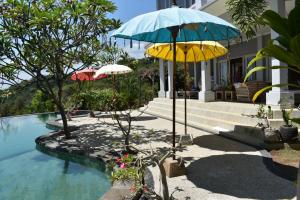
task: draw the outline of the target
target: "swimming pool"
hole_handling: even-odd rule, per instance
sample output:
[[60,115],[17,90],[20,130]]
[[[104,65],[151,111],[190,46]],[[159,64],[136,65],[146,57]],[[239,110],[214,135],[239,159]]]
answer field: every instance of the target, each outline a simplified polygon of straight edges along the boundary
[[45,126],[45,121],[49,119],[56,119],[55,115],[44,114],[42,115],[35,115],[5,118],[0,118],[0,199],[7,200],[73,200],[77,199],[84,200],[97,200],[111,187],[108,175],[105,172],[105,168],[103,164],[96,164],[89,161],[85,160],[79,164],[72,159],[65,157],[61,157],[50,156],[37,150],[34,142],[35,138],[52,131]]

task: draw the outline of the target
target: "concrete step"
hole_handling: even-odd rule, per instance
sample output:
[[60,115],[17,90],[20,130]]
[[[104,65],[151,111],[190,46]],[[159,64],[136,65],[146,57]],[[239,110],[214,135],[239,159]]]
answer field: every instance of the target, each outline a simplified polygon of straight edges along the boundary
[[[250,125],[251,126],[255,126],[258,122],[258,120],[250,117],[235,113],[223,111],[221,110],[209,109],[201,107],[197,107],[189,105],[187,105],[187,111],[188,115],[191,114],[202,116],[224,120],[230,119],[233,122]],[[163,108],[165,109],[172,110],[172,104],[157,102],[154,101],[149,103],[149,107],[152,108]],[[178,103],[177,102],[176,109],[177,111],[184,112],[184,104]]]
[[[198,123],[193,121],[187,121],[187,125],[191,127],[192,127],[208,132],[216,134],[219,134],[220,131],[225,132],[230,132],[228,131],[230,130],[215,126],[210,126],[202,123]],[[158,113],[154,111],[147,109],[145,112],[145,113],[159,117],[164,119],[171,120],[172,120],[172,116],[167,114]],[[176,121],[177,123],[184,124],[184,118],[182,118],[176,117]],[[179,134],[184,134],[182,133],[181,133]]]
[[[222,119],[218,119],[214,117],[208,117],[207,115],[203,115],[188,113],[187,116],[187,122],[190,126],[191,122],[192,124],[196,124],[198,126],[202,126],[204,125],[212,128],[213,129],[219,128],[220,129],[233,130],[236,125],[249,125],[230,121]],[[172,111],[173,110],[160,107],[150,107],[144,112],[151,114],[153,114],[159,116],[163,116],[167,119],[172,120]],[[180,111],[176,111],[176,120],[184,122],[184,112]]]
[[[258,106],[250,103],[224,102],[208,102],[204,103],[196,100],[187,99],[187,121],[188,125],[203,129],[210,130],[222,129],[227,130],[234,130],[234,127],[238,125],[245,126],[256,126],[259,120],[250,116],[256,115]],[[153,101],[149,102],[147,111],[145,112],[151,114],[170,120],[172,120],[172,110],[173,104],[172,99],[162,98],[156,98]],[[180,123],[184,123],[184,99],[176,99],[176,120]],[[274,108],[273,113],[274,119],[269,120],[272,128],[279,128],[283,123],[281,116],[281,110],[275,110]],[[300,111],[294,108],[293,117],[300,117]],[[300,127],[300,125],[296,126]]]
[[[251,115],[255,115],[257,112],[258,105],[256,105],[248,103],[228,102],[208,102],[204,103],[196,100],[189,100],[188,98],[187,102],[187,106],[191,106],[194,108],[203,108],[212,110],[225,111],[223,112],[235,113],[240,115],[242,114]],[[172,105],[172,99],[162,98],[156,98],[150,103],[160,103]],[[176,99],[176,104],[180,105],[184,105],[184,100],[182,99]]]

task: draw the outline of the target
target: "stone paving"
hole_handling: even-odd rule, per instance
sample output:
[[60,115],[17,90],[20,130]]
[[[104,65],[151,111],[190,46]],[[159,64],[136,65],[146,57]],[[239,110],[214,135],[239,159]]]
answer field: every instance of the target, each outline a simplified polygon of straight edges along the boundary
[[[281,170],[288,170],[295,172],[297,168],[281,165],[273,162],[268,152],[264,150],[260,150],[223,137],[205,132],[189,127],[187,132],[193,135],[194,139],[194,145],[184,147],[177,155],[182,157],[186,162],[187,174],[183,176],[172,178],[168,178],[169,190],[176,199],[191,199],[195,200],[216,199],[282,199],[296,199],[296,184],[295,180],[289,180],[280,173]],[[111,148],[113,143],[122,141],[122,135],[115,122],[107,115],[101,115],[99,119],[86,117],[76,118],[68,124],[79,126],[78,134],[83,135],[81,142],[91,146],[95,149],[101,149],[103,150]],[[172,127],[172,122],[146,114],[142,114],[133,121],[133,128],[132,133],[140,135],[140,140],[135,140],[135,146],[140,149],[148,149],[150,145],[150,140],[153,148],[161,149],[171,147],[170,138]],[[159,194],[160,190],[159,175],[157,168],[149,168],[153,175],[155,189]],[[176,124],[177,135],[184,133],[184,127],[180,124]],[[134,112],[133,115],[139,115],[139,112]]]

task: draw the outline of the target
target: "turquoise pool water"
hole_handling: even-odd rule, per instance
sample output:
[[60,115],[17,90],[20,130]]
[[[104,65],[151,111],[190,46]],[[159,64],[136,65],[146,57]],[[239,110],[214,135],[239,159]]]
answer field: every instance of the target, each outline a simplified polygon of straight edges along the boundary
[[34,140],[40,135],[45,134],[52,131],[45,126],[45,121],[52,118],[57,118],[53,115],[32,115],[28,116],[5,118],[0,119],[0,200],[98,200],[110,187],[109,176],[105,172],[104,165],[92,163],[87,160],[81,160],[80,164],[71,160],[66,157],[58,157],[54,155],[48,155],[37,150]]

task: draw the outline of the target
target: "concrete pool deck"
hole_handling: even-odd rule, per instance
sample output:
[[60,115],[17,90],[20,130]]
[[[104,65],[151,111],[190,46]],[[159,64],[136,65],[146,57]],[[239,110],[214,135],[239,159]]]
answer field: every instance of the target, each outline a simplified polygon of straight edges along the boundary
[[[271,199],[296,199],[296,181],[290,180],[281,173],[281,170],[289,170],[295,172],[296,168],[278,164],[273,162],[269,153],[264,150],[259,150],[250,146],[216,135],[189,127],[187,132],[192,134],[194,138],[194,145],[184,147],[177,155],[182,157],[186,162],[187,175],[172,178],[168,178],[169,190],[174,197],[178,199],[191,199],[195,200],[202,199]],[[107,115],[101,115],[99,119],[86,117],[76,118],[68,123],[71,125],[80,126],[79,133],[85,135],[82,140],[95,148],[112,148],[112,143],[122,141],[122,135],[116,123]],[[170,139],[166,140],[166,137],[170,137],[172,126],[171,121],[159,118],[147,114],[143,114],[132,121],[132,135],[140,134],[140,140],[132,139],[133,143],[137,148],[144,149],[149,149],[149,140],[154,149],[162,149],[171,147]],[[159,173],[157,168],[149,168],[152,173],[156,192],[160,193]],[[184,134],[184,126],[180,124],[176,124],[177,135]],[[133,116],[141,114],[137,111],[134,111]]]

